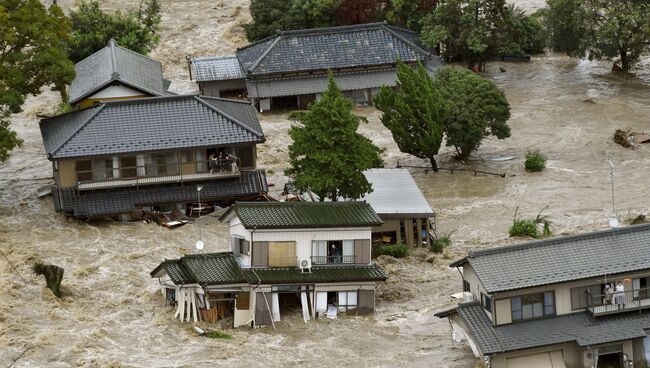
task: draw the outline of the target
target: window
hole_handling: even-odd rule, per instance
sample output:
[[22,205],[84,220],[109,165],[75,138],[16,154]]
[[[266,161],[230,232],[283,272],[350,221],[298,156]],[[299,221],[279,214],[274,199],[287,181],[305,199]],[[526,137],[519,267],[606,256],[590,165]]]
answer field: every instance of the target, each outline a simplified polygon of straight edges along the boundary
[[109,179],[113,177],[113,162],[112,158],[103,158],[101,159],[97,159],[93,160],[93,180],[102,180]]
[[514,321],[541,318],[547,316],[555,315],[554,296],[554,292],[544,292],[511,298],[511,306],[512,320]]
[[340,240],[336,241],[312,241],[312,263],[316,265],[323,264],[330,264],[351,263],[355,263],[355,249],[354,240]]
[[463,292],[471,292],[471,286],[469,282],[465,280],[463,280]]
[[138,172],[137,167],[137,160],[136,156],[123,156],[119,158],[120,164],[121,173],[121,177],[126,178],[133,178],[137,177]]
[[238,250],[240,254],[244,254],[248,255],[250,252],[250,250],[249,241],[248,241],[244,239],[238,238],[237,241]]
[[491,297],[483,293],[481,293],[481,304],[484,309],[491,313],[492,311],[492,301]]
[[79,160],[75,162],[75,169],[78,182],[88,182],[93,180],[92,165],[92,160]]
[[357,291],[339,291],[338,294],[338,298],[337,303],[339,312],[345,312],[348,314],[356,314],[358,303],[358,298]]

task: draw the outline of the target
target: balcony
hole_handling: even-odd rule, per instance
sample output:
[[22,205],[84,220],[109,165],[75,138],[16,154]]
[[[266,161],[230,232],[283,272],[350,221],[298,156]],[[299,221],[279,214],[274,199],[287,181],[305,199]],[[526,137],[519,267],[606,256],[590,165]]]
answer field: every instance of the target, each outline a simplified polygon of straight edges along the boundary
[[587,291],[587,311],[594,317],[618,313],[638,310],[650,308],[650,288],[642,288],[640,289],[633,289],[618,293],[617,292],[606,294],[593,294]]
[[77,189],[81,191],[85,190],[117,188],[122,187],[135,187],[158,184],[179,183],[208,180],[220,178],[226,178],[239,177],[241,173],[239,160],[231,160],[219,162],[218,166],[210,170],[209,161],[195,161],[191,162],[154,165],[148,164],[98,170],[91,170],[77,171]]
[[346,265],[355,263],[355,255],[347,255],[345,256],[311,256],[312,266],[327,265],[329,266],[334,265]]

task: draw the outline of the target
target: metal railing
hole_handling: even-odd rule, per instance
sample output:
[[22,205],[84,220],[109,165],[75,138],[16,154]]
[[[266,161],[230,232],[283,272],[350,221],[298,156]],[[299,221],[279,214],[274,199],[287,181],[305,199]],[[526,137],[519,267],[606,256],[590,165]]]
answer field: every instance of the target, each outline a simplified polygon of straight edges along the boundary
[[585,291],[587,295],[587,310],[593,315],[598,315],[616,313],[622,311],[638,310],[639,309],[650,308],[650,288],[641,288],[637,289],[627,290],[620,292],[614,291],[610,293],[592,294],[589,290]]
[[111,182],[117,184],[124,181],[126,185],[140,185],[153,184],[168,181],[180,181],[200,179],[215,177],[224,177],[239,176],[241,167],[239,159],[215,160],[214,161],[206,160],[183,162],[178,162],[159,164],[150,164],[112,168],[111,167],[94,170],[82,170],[76,171],[76,177],[78,186],[86,184],[101,183],[106,183],[109,187]]
[[355,255],[347,255],[345,256],[311,256],[312,265],[326,265],[347,264],[355,264]]

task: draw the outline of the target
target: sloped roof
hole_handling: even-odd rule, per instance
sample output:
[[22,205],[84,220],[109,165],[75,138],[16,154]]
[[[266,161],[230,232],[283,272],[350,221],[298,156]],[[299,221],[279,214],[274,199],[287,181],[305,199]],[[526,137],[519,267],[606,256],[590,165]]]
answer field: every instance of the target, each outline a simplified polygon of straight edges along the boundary
[[178,285],[192,283],[213,285],[222,284],[255,283],[260,281],[265,284],[286,283],[342,282],[358,282],[385,281],[388,277],[378,265],[361,266],[314,267],[311,273],[303,273],[297,268],[271,268],[255,269],[241,268],[235,256],[230,252],[196,255],[186,255],[176,260],[165,260],[150,273],[151,277],[161,277],[163,271],[169,276],[173,283]]
[[427,202],[408,170],[401,168],[387,169],[389,168],[382,168],[378,169],[371,169],[364,171],[365,178],[371,183],[373,191],[365,196],[363,200],[367,201],[380,216],[385,217],[404,217],[410,215],[416,217],[430,217],[434,215],[433,211]]
[[643,224],[577,235],[558,237],[545,240],[482,250],[471,251],[468,256],[451,264],[452,268],[469,263],[475,271],[488,293],[538,286],[646,269],[650,269],[650,224]]
[[405,62],[422,61],[433,56],[432,51],[426,49],[422,46],[416,33],[381,22],[347,26],[285,31],[237,50],[236,54],[241,67],[247,75],[252,76],[289,72],[344,68],[391,64],[396,63],[399,58]]
[[482,308],[477,302],[460,304],[455,311],[463,321],[471,336],[483,354],[491,354],[569,342],[575,342],[579,347],[622,341],[646,336],[645,329],[650,329],[650,311],[622,313],[600,317],[595,321],[585,312],[581,312],[504,325],[494,326]]
[[193,58],[191,61],[192,73],[195,80],[199,82],[208,81],[241,79],[245,78],[245,74],[241,68],[238,60],[235,55],[225,55],[227,56],[204,57]]
[[104,102],[96,106],[42,120],[40,124],[46,152],[51,159],[71,158],[141,152],[208,147],[241,143],[257,143],[264,142],[264,136],[252,106],[245,102],[233,100],[202,98],[204,97],[187,95]]
[[108,45],[75,65],[76,76],[69,88],[69,103],[75,103],[87,97],[113,82],[117,81],[146,93],[157,96],[163,95],[165,91],[161,63],[145,56],[120,46],[112,38]]
[[229,209],[220,219],[227,219],[233,211],[246,229],[313,228],[338,227],[360,227],[381,225],[383,222],[368,203],[361,201],[356,202],[238,202]]

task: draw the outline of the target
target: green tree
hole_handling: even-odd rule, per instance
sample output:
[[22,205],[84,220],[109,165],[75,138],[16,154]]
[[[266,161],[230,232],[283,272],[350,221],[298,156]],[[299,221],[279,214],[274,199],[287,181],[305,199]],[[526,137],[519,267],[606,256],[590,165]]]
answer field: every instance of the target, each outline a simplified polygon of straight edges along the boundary
[[439,0],[386,0],[385,6],[387,9],[385,17],[390,23],[416,31],[420,31],[424,19],[430,10],[434,9]]
[[342,0],[251,0],[250,10],[253,21],[243,26],[248,40],[252,42],[271,36],[280,31],[323,27],[327,27],[336,25],[335,14]]
[[293,141],[289,148],[290,167],[284,172],[293,179],[296,187],[310,190],[318,195],[322,201],[328,198],[335,202],[338,198],[357,199],[373,190],[363,174],[364,170],[383,165],[380,155],[380,150],[367,138],[356,132],[360,122],[366,120],[352,113],[353,101],[343,96],[330,72],[327,89],[319,101],[312,103],[307,111],[293,113],[290,117],[301,124],[290,127],[289,134]]
[[11,113],[20,112],[26,96],[30,94],[37,95],[43,86],[50,86],[64,95],[66,85],[70,83],[74,77],[74,67],[66,55],[64,43],[70,38],[70,24],[59,7],[54,5],[46,9],[39,0],[0,0],[0,161],[6,160],[10,151],[22,142],[10,128],[7,118]]
[[160,27],[161,11],[159,0],[143,0],[138,9],[126,12],[118,11],[112,14],[102,11],[97,0],[82,1],[78,9],[70,11],[70,16],[72,23],[72,37],[68,46],[68,51],[72,60],[77,63],[106,46],[111,38],[115,39],[119,45],[142,54],[147,54],[158,44],[159,40],[158,32]]
[[434,171],[439,171],[435,158],[439,150],[444,133],[444,114],[445,104],[440,92],[435,86],[431,77],[420,63],[415,70],[399,60],[397,70],[399,90],[383,86],[375,101],[375,105],[382,113],[381,121],[391,132],[394,139],[401,151],[429,160]]
[[510,129],[506,122],[510,116],[510,109],[509,104],[503,92],[497,88],[493,82],[478,75],[464,68],[452,66],[446,66],[437,72],[433,84],[439,89],[446,104],[444,125],[448,146],[454,146],[460,159],[466,161],[475,149],[479,147],[482,140],[485,136],[493,135],[500,139],[510,137]]
[[542,10],[542,14],[548,35],[548,42],[554,51],[565,52],[570,55],[575,55],[580,48],[580,44],[585,36],[585,13],[580,0],[547,0],[547,8]]

